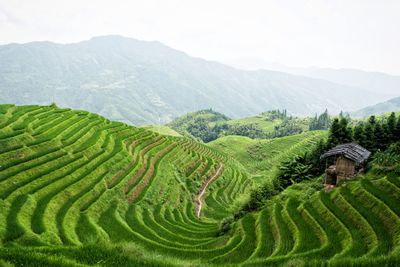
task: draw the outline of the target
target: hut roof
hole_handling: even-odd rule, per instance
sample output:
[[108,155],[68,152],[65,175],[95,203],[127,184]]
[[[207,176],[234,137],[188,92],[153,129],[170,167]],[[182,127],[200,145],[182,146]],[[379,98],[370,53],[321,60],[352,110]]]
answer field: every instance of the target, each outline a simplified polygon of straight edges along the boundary
[[341,155],[347,158],[360,164],[366,161],[369,157],[371,153],[371,152],[359,145],[354,143],[346,143],[348,144],[343,144],[339,145],[328,151],[321,156],[321,159],[326,158],[332,156]]

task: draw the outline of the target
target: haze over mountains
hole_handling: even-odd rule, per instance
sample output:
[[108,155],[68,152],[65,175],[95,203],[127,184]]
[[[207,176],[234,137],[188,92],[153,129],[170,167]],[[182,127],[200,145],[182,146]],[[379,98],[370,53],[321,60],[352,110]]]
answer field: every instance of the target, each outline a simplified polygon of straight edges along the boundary
[[392,75],[380,72],[363,71],[361,70],[346,68],[337,69],[329,68],[321,68],[315,67],[303,68],[289,67],[277,64],[267,64],[268,69],[284,72],[292,74],[330,81],[332,82],[351,86],[365,89],[374,92],[378,92],[383,95],[395,97],[400,95],[400,76]]
[[396,97],[387,101],[370,106],[367,107],[354,112],[351,112],[350,115],[354,117],[364,117],[372,115],[377,114],[392,112],[396,112],[400,111],[400,97]]
[[201,109],[212,108],[234,118],[252,115],[271,109],[287,109],[290,114],[299,115],[310,115],[323,112],[326,108],[333,114],[342,110],[353,111],[389,99],[398,81],[395,75],[393,80],[383,77],[388,86],[378,92],[367,83],[357,82],[344,84],[342,79],[320,74],[308,77],[273,71],[262,70],[256,71],[244,71],[218,63],[192,57],[157,42],[148,42],[117,36],[104,36],[73,44],[57,44],[49,42],[35,42],[24,44],[11,44],[0,46],[0,103],[31,104],[49,104],[54,101],[59,106],[87,110],[101,114],[111,119],[136,124],[149,124],[169,122],[173,118],[187,112]]

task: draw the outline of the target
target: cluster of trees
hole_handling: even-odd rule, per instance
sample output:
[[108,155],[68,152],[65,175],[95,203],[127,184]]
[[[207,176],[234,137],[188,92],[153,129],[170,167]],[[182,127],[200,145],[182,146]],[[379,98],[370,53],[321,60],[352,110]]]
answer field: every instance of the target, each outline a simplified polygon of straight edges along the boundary
[[309,128],[310,131],[315,130],[328,130],[332,122],[331,118],[328,113],[328,110],[325,110],[325,112],[318,116],[317,117],[317,113],[310,123]]
[[299,134],[305,131],[304,124],[300,121],[301,119],[286,116],[286,113],[281,113],[285,116],[283,120],[280,124],[275,126],[273,131],[266,131],[262,129],[259,125],[253,123],[247,124],[240,124],[234,125],[236,124],[231,125],[224,123],[221,128],[220,136],[231,135],[235,135],[246,136],[255,139],[255,138],[262,139],[274,138],[287,136],[292,135]]
[[274,179],[270,182],[264,183],[264,184],[257,188],[253,189],[250,193],[250,197],[248,201],[241,207],[239,211],[236,212],[233,216],[234,219],[237,219],[241,217],[250,212],[255,211],[259,209],[264,205],[267,200],[278,194],[282,191],[282,189],[278,182],[278,180]]
[[359,144],[372,152],[381,151],[386,150],[391,144],[400,140],[400,115],[397,119],[394,112],[387,117],[378,118],[374,116],[370,116],[366,122],[360,122],[353,126],[349,126],[349,120],[344,117],[338,118],[333,121],[332,124],[328,141],[328,145],[331,147],[341,143],[355,142]]
[[274,138],[292,135],[299,134],[303,132],[304,132],[304,128],[297,118],[289,117],[285,117],[281,124],[280,124],[276,126],[275,127],[273,132],[268,134],[266,138]]
[[277,137],[300,133],[304,130],[296,124],[296,120],[287,116],[287,111],[273,110],[262,113],[266,120],[271,121],[279,119],[283,120],[283,123],[275,128],[274,132],[268,132],[262,129],[258,124],[254,123],[233,124],[227,123],[230,119],[223,114],[216,112],[211,109],[208,109],[186,114],[186,115],[179,118],[168,124],[172,128],[184,135],[195,138],[200,141],[207,142],[213,141],[219,137],[229,135],[235,135],[246,136],[252,138],[257,138],[261,139]]
[[252,138],[267,138],[267,134],[256,124],[242,124],[232,125],[222,122],[211,125],[206,119],[202,118],[196,118],[188,124],[186,130],[189,134],[205,142],[209,142],[214,140],[222,136],[231,135],[235,135],[246,136]]
[[173,129],[180,133],[189,137],[193,137],[200,141],[207,142],[214,140],[219,137],[221,132],[227,129],[227,125],[223,122],[230,120],[230,118],[223,114],[212,110],[213,109],[208,109],[195,112],[189,113],[181,117],[176,119],[167,125]]
[[222,131],[226,130],[228,125],[223,123],[221,124],[216,124],[210,127],[210,123],[204,118],[200,117],[198,118],[194,118],[192,121],[188,122],[188,123],[185,130],[192,136],[201,140],[204,142],[209,142],[213,140],[217,139]]
[[272,110],[265,112],[261,113],[261,115],[266,117],[265,120],[273,120],[282,119],[282,120],[288,117],[287,114],[287,110],[285,109],[281,110],[283,111],[277,110]]
[[[260,125],[256,123],[251,123],[244,121],[240,123],[229,123],[230,119],[223,114],[216,112],[211,109],[207,109],[187,114],[167,124],[172,128],[183,135],[194,138],[200,141],[207,142],[213,141],[219,137],[229,135],[237,135],[260,139],[273,138],[299,134],[308,129],[309,119],[288,116],[286,110],[272,110],[262,113],[260,120],[264,120],[272,122],[279,120],[279,124],[275,126],[273,130],[266,130],[260,127]],[[325,121],[324,117],[329,116],[325,113],[316,119]]]
[[267,134],[256,124],[245,124],[231,125],[225,124],[226,128],[224,130],[221,134],[222,135],[235,135],[246,136],[254,139],[255,138],[267,138]]

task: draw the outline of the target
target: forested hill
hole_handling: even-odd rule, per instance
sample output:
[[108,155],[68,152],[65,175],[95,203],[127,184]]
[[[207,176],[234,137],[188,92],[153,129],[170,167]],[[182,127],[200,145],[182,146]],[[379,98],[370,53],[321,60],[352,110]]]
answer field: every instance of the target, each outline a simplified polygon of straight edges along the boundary
[[272,110],[261,113],[259,115],[237,119],[232,119],[221,113],[209,109],[188,113],[175,119],[166,125],[185,136],[190,137],[205,142],[209,142],[223,136],[236,135],[261,139],[281,137],[291,135],[299,134],[309,130],[325,130],[329,128],[331,120],[327,110],[318,116],[301,118],[288,115],[286,110]]
[[266,110],[287,108],[292,115],[312,115],[323,112],[327,108],[333,113],[337,113],[341,110],[352,111],[378,102],[382,97],[358,88],[337,84],[319,79],[310,78],[272,71],[243,71],[220,64],[192,57],[157,42],[140,41],[119,36],[105,36],[74,44],[58,44],[47,42],[36,42],[24,44],[10,44],[0,46],[0,103],[29,104],[49,104],[54,101],[59,106],[86,110],[98,113],[110,119],[137,124],[156,124],[168,122],[173,118],[188,112],[202,109],[213,108],[233,118],[238,118],[260,113]]
[[[377,114],[392,112],[400,112],[400,97],[398,97],[389,100],[385,102],[381,103],[361,109],[357,111],[351,113],[352,116],[359,117],[364,117],[372,115]],[[399,90],[399,95],[400,93],[400,88]]]

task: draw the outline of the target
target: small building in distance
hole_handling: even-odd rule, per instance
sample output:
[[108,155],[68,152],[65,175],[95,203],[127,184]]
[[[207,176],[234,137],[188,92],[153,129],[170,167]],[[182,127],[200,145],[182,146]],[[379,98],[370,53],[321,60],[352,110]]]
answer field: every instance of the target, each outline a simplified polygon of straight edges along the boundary
[[325,153],[321,157],[321,159],[334,158],[334,165],[330,165],[326,170],[325,184],[330,185],[335,185],[341,180],[346,179],[350,179],[360,173],[363,173],[365,168],[365,164],[367,160],[371,154],[371,152],[359,145],[354,143],[348,143],[346,144],[342,144],[335,147]]

